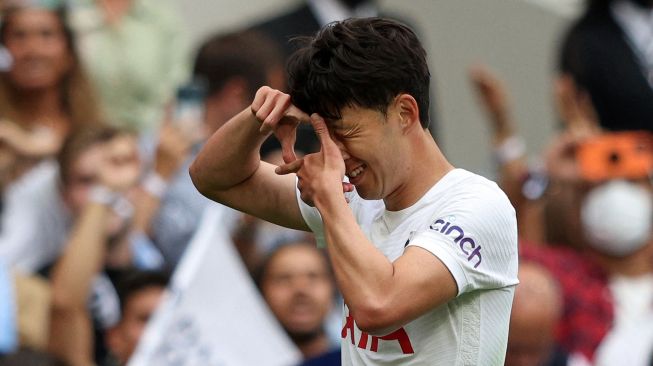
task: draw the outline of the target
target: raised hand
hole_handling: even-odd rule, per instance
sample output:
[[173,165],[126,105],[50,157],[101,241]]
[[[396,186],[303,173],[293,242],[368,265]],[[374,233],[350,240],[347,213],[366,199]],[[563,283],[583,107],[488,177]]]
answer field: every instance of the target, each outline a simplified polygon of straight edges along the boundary
[[305,113],[293,105],[289,95],[266,86],[262,86],[257,92],[251,106],[251,110],[255,117],[261,124],[260,132],[267,133],[273,132],[281,144],[284,162],[289,163],[297,160],[294,150],[294,146],[296,139],[296,130],[299,123],[309,121],[309,116]]
[[505,85],[499,78],[483,65],[474,65],[469,72],[469,77],[476,92],[478,99],[483,107],[492,124],[491,127],[495,138],[498,142],[514,134],[514,127],[511,118],[510,104],[507,91]]
[[157,174],[166,180],[171,178],[178,170],[187,158],[189,158],[192,141],[187,134],[183,133],[178,127],[170,123],[165,123],[162,127],[159,135],[159,139],[156,151],[154,167]]
[[283,174],[296,173],[298,178],[298,187],[302,200],[313,207],[318,202],[325,202],[331,199],[344,199],[343,192],[353,191],[353,185],[343,182],[345,171],[345,166],[342,153],[330,135],[324,119],[317,114],[313,114],[310,118],[311,123],[318,137],[321,147],[319,152],[307,155],[302,159],[291,162],[276,169],[277,174]]

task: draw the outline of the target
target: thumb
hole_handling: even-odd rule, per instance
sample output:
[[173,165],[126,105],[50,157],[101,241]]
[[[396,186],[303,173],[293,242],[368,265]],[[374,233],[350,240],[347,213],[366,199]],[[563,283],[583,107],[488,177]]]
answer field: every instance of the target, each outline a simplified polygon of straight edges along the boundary
[[285,163],[289,163],[297,160],[296,153],[295,155],[294,147],[296,140],[296,129],[292,127],[292,130],[288,131],[287,135],[283,136],[280,141],[282,150],[282,156]]

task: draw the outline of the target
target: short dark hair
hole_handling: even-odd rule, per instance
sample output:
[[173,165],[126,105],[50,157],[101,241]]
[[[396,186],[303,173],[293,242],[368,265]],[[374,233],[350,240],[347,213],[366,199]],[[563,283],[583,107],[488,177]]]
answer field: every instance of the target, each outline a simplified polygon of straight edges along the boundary
[[118,136],[127,133],[116,128],[98,122],[74,131],[66,137],[57,158],[59,166],[60,178],[64,186],[69,183],[71,169],[80,156],[92,147],[109,142]]
[[307,43],[292,55],[288,62],[289,90],[293,104],[309,114],[317,113],[328,119],[341,119],[340,110],[347,106],[356,106],[375,109],[385,114],[390,103],[398,94],[407,93],[415,98],[418,104],[420,121],[424,128],[428,127],[429,119],[429,92],[430,74],[426,60],[426,52],[414,32],[407,26],[394,20],[379,18],[355,18],[328,24],[313,37],[298,39]]
[[220,90],[228,80],[234,77],[242,77],[247,83],[248,90],[252,98],[259,87],[268,84],[268,72],[275,67],[281,68],[283,63],[281,53],[275,44],[264,34],[250,30],[223,34],[213,35],[201,45],[196,56],[193,71],[195,77],[206,81],[208,85],[208,94],[210,95]]
[[267,274],[268,268],[273,259],[284,250],[289,248],[304,247],[312,249],[319,255],[323,262],[327,271],[328,276],[333,280],[334,278],[334,274],[327,255],[325,251],[318,248],[315,243],[308,241],[290,241],[277,245],[276,247],[266,254],[252,274],[253,279],[259,290],[262,290],[263,281],[264,281]]
[[130,269],[119,274],[116,283],[116,289],[119,297],[121,313],[123,312],[127,303],[132,296],[142,290],[152,287],[166,288],[170,280],[170,275],[168,271],[162,270],[145,270]]

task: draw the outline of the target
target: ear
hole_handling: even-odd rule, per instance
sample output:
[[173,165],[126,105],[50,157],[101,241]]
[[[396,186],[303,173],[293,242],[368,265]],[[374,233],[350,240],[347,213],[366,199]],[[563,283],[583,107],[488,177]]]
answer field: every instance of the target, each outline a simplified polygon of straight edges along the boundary
[[404,93],[398,95],[395,99],[394,105],[396,113],[398,113],[399,117],[399,123],[402,130],[407,131],[417,126],[421,127],[419,116],[419,108],[417,102],[414,97],[409,94]]

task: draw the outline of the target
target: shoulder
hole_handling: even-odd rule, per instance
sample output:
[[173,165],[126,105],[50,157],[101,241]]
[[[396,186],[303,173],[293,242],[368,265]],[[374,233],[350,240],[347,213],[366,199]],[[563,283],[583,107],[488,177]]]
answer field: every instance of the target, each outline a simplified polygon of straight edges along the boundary
[[496,183],[480,175],[461,169],[456,169],[443,178],[440,191],[442,197],[439,206],[445,210],[456,210],[469,211],[468,213],[477,215],[486,214],[499,214],[514,215],[515,211],[505,193],[500,189]]

